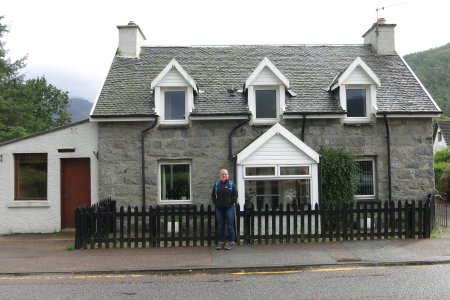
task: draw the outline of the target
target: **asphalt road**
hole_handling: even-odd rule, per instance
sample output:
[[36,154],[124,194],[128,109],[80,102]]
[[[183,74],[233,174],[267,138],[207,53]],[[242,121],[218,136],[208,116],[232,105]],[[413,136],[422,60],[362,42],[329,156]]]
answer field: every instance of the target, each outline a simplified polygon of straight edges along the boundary
[[450,264],[442,265],[398,266],[373,267],[360,266],[337,268],[315,268],[275,272],[176,275],[157,275],[146,273],[112,274],[46,274],[30,276],[0,276],[0,294],[2,299],[181,299],[185,300],[194,299],[309,299],[448,299],[450,294]]

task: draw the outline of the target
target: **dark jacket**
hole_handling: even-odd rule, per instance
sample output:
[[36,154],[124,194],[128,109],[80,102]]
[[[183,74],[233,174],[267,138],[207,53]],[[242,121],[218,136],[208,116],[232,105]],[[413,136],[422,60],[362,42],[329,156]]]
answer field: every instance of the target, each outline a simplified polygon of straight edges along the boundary
[[[218,182],[214,184],[212,192],[212,200],[214,204],[217,208],[228,208],[236,204],[238,195],[235,183],[229,180],[223,182],[219,180]],[[230,186],[230,182],[232,182],[232,189]]]

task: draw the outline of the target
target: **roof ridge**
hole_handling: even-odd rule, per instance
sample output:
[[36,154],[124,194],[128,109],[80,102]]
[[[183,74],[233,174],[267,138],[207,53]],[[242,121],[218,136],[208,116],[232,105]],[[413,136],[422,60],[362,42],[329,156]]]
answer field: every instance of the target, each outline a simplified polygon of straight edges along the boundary
[[249,47],[347,47],[345,46],[352,47],[364,47],[368,45],[362,44],[229,44],[227,45],[143,45],[140,47],[149,48],[216,48]]

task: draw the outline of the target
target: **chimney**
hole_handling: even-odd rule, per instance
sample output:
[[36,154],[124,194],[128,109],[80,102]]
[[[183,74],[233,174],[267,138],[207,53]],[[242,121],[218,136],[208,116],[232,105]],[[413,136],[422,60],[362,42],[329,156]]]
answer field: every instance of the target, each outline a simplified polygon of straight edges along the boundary
[[386,24],[386,20],[383,18],[379,18],[367,32],[362,36],[364,39],[364,44],[372,45],[378,55],[395,55],[395,33],[394,29],[396,26],[396,24]]
[[146,39],[144,35],[139,26],[132,21],[131,21],[126,25],[121,25],[117,26],[119,32],[119,36],[118,55],[122,56],[133,57],[139,57],[140,53],[140,49],[143,42]]

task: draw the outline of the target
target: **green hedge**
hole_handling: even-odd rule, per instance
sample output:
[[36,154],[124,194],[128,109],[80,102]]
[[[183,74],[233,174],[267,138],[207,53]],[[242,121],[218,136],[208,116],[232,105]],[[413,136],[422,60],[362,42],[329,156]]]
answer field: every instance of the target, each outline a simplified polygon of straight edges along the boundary
[[355,202],[355,197],[357,186],[358,165],[353,155],[348,151],[344,149],[327,149],[323,148],[318,152],[321,156],[322,172],[322,192],[321,205],[327,209],[333,209],[340,206],[353,206]]

